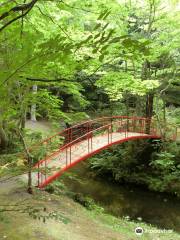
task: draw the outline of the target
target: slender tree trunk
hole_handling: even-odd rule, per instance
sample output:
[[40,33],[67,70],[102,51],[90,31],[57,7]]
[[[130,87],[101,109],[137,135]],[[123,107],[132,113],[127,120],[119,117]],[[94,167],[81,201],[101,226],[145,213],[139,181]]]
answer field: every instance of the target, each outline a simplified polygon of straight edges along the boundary
[[26,120],[26,110],[22,116],[21,123],[21,129],[24,129],[25,128]]
[[[146,96],[146,100],[145,115],[146,119],[147,117],[146,126],[146,133],[148,134],[150,133],[151,125],[151,119],[153,115],[153,110],[154,94],[152,93],[148,93]],[[150,79],[151,75],[150,68],[150,64],[146,59],[145,61],[142,68],[142,73],[141,77],[143,81],[144,80]]]
[[[32,121],[36,121],[36,104],[35,103],[31,105],[31,119]],[[37,94],[37,85],[33,85],[32,90],[33,94]]]
[[[146,117],[148,120],[146,123],[146,133],[150,134],[151,124],[151,119],[153,114],[153,110],[154,94],[152,93],[148,93],[146,97]],[[155,20],[156,9],[157,5],[155,1],[150,1],[152,0],[148,1],[149,5],[149,22],[147,27],[146,36],[147,39],[151,39],[151,35],[153,24]],[[146,59],[143,65],[142,70],[142,77],[141,75],[142,80],[146,80],[151,78],[151,67],[150,62]]]
[[[126,116],[128,117],[129,115],[129,101],[128,94],[127,91],[125,96],[126,100],[125,99],[126,103],[125,101],[126,111]],[[125,127],[127,127],[127,131],[129,131],[129,120],[127,117],[127,121],[126,122],[127,126]]]
[[166,102],[164,98],[162,98],[163,102],[163,119],[165,126],[166,124]]
[[33,194],[32,183],[32,170],[33,158],[30,153],[28,149],[22,133],[20,129],[19,131],[19,135],[21,140],[23,144],[23,145],[26,155],[28,162],[28,178],[27,191],[29,194]]
[[25,128],[26,120],[26,109],[24,109],[24,110],[21,114],[19,121],[18,127],[22,130]]
[[[0,149],[6,149],[6,148],[8,144],[8,138],[6,133],[4,129],[5,129],[4,122],[1,117],[0,119]],[[1,111],[0,114],[0,118],[2,114],[2,113]]]
[[166,119],[166,102],[164,98],[162,96],[163,104],[163,130],[164,128],[163,135],[164,140],[166,137],[166,126],[167,128],[166,124],[167,126]]
[[154,99],[154,95],[153,93],[149,93],[146,98],[146,118],[148,119],[146,125],[146,133],[148,134],[150,133],[151,125],[151,121],[153,114],[153,107]]
[[5,149],[7,147],[8,143],[8,138],[1,124],[0,127],[0,147],[1,149]]

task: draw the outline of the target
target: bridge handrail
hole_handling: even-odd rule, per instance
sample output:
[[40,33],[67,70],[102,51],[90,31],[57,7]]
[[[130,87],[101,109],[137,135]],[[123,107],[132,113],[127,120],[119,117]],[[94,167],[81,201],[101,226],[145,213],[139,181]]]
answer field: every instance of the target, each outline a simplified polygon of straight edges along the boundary
[[[55,151],[51,154],[45,157],[46,158],[39,161],[38,162],[35,166],[36,167],[42,163],[45,159],[51,159],[52,157],[56,155],[61,151],[72,146],[76,143],[79,142],[84,139],[89,136],[93,137],[93,134],[99,131],[99,130],[108,129],[108,130],[111,129],[111,130],[112,131],[107,133],[110,134],[112,133],[113,123],[109,123],[109,124],[104,125],[98,128],[92,130],[86,133],[70,142],[61,146],[57,151]],[[137,118],[137,120],[148,120],[145,118]],[[120,121],[115,121],[117,122],[113,122],[117,124],[118,123],[123,123]],[[124,131],[126,136],[126,133],[128,133],[128,130]],[[85,139],[87,140],[89,138]],[[120,118],[122,117],[117,117]]]
[[59,149],[62,150],[71,146],[77,142],[79,142],[79,140],[84,139],[86,136],[91,135],[95,132],[99,131],[100,130],[105,129],[111,126],[111,122],[110,124],[105,125],[93,130],[92,130],[85,134],[81,136],[76,139],[75,139],[67,144],[64,145]]
[[[73,166],[80,161],[105,148],[114,144],[134,139],[150,138],[155,139],[161,139],[159,138],[168,139],[172,139],[171,130],[173,130],[174,135],[174,129],[175,128],[171,129],[170,125],[159,125],[162,123],[154,119],[150,119],[142,117],[116,116],[110,117],[102,117],[97,119],[93,119],[88,121],[82,122],[64,130],[54,135],[49,138],[47,138],[37,145],[34,146],[37,147],[41,144],[43,148],[35,149],[34,156],[32,151],[33,159],[39,160],[33,167],[33,169],[38,169],[38,186],[42,187],[46,185],[61,174],[67,169]],[[48,176],[48,166],[53,166],[54,162],[57,163],[62,160],[61,167],[57,172],[55,163],[55,169],[52,168],[54,172],[52,176]],[[159,129],[159,126],[162,126],[162,129]],[[167,132],[167,135],[164,134]]]
[[[143,121],[138,123],[140,124],[138,125],[144,124],[143,128],[150,120],[151,124],[151,128],[157,129],[158,124],[160,124],[155,120],[157,119],[151,119],[143,117],[131,116],[109,116],[107,117],[103,117],[95,119],[93,119],[76,124],[71,127],[64,129],[50,137],[45,139],[37,144],[38,143],[36,143],[29,148],[29,150],[32,154],[33,156],[33,151],[36,151],[37,148],[40,148],[40,146],[47,146],[46,151],[49,149],[53,151],[52,156],[56,151],[56,147],[54,147],[54,151],[51,147],[53,142],[52,138],[59,137],[58,140],[60,140],[62,136],[63,144],[59,143],[58,152],[60,148],[61,149],[65,148],[84,138],[90,134],[92,134],[99,129],[101,129],[105,128],[113,123],[117,123],[123,120],[127,120],[138,121]],[[108,123],[106,122],[110,122],[107,124],[99,127],[99,125],[94,129],[90,129],[86,128],[90,126],[93,127],[91,128],[96,127],[96,123],[99,124],[103,124]],[[71,139],[67,138],[70,136],[67,134],[71,133],[68,131],[71,131],[74,135]],[[173,139],[176,139],[177,133],[174,132],[172,136],[173,136]],[[85,128],[85,129],[84,133],[80,128],[77,127],[82,127],[81,126]],[[161,132],[158,135],[162,136]],[[143,129],[144,133],[145,133],[145,128]],[[47,156],[50,158],[51,154]],[[114,121],[116,119],[119,121]],[[95,125],[92,124],[95,123]],[[77,136],[81,135],[80,136],[80,137]],[[39,160],[37,161],[42,161],[40,160]]]
[[42,141],[37,144],[38,143],[33,144],[31,148],[28,150],[30,150],[34,147],[41,145],[44,143],[48,142],[49,141],[55,137],[57,136],[61,136],[62,135],[63,137],[63,133],[67,132],[72,129],[74,129],[85,124],[87,124],[102,121],[100,120],[115,119],[120,119],[118,118],[125,119],[142,120],[150,121],[151,119],[143,117],[138,117],[122,116],[112,116],[108,117],[103,117],[95,119],[93,119],[86,121],[76,124],[71,127],[65,129],[55,134],[50,137],[46,138]]
[[[69,147],[70,147],[77,142],[79,142],[79,140],[83,139],[87,136],[90,135],[99,130],[104,129],[112,124],[109,124],[102,126],[87,133],[79,137],[71,142],[68,143],[62,146],[56,151],[46,157],[50,158],[58,153],[63,150]],[[39,161],[35,166],[35,167],[39,165],[40,164],[45,160],[43,159]]]
[[[62,150],[73,145],[74,143],[79,142],[79,140],[83,139],[87,136],[92,134],[100,130],[108,128],[107,129],[109,128],[107,127],[111,127],[112,129],[113,125],[112,127],[112,123],[111,123],[104,125],[98,128],[92,130],[81,136],[76,139],[75,139],[72,141],[64,145],[60,148]],[[141,118],[133,119],[135,118],[130,118],[128,119],[141,120],[147,120],[147,118]],[[116,121],[116,123],[120,123],[120,121]],[[125,131],[125,132],[129,132],[127,131],[129,130]],[[122,118],[120,117],[119,117],[117,118]],[[114,118],[116,118],[115,116]]]

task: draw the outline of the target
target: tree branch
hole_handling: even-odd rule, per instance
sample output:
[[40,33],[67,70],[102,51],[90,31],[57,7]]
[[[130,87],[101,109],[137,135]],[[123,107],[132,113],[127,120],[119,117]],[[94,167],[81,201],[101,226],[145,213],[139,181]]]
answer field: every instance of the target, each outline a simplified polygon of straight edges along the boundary
[[24,67],[27,65],[40,57],[46,56],[51,54],[53,53],[49,52],[48,53],[35,56],[29,59],[21,65],[10,74],[0,85],[1,86],[5,84],[5,83],[9,81],[9,79],[10,79]]
[[0,6],[1,7],[10,3],[11,2],[15,2],[15,0],[8,0],[8,1],[1,3]]
[[56,79],[51,79],[41,78],[43,79],[39,78],[34,78],[28,77],[25,79],[29,81],[44,82],[53,82],[68,81],[74,81],[71,79],[60,78]]
[[60,29],[67,37],[69,39],[72,41],[71,37],[70,37],[66,31],[56,22],[54,20],[50,15],[46,14],[42,11],[40,7],[37,6],[38,9],[42,15],[50,19],[53,23],[57,25]]
[[8,11],[4,13],[0,16],[0,21],[5,18],[9,16],[11,13],[11,12],[15,12],[13,13],[17,12],[24,11],[28,10],[34,6],[34,4],[39,0],[32,0],[32,1],[26,4],[23,4],[18,6],[18,5],[12,8]]
[[9,21],[0,28],[0,32],[10,25],[11,24],[19,19],[20,19],[26,16],[30,11],[38,0],[32,0],[31,2],[27,4],[23,4],[15,7],[10,10],[7,12],[3,13],[0,17],[0,21],[11,15],[11,12],[15,12],[14,13],[21,11],[22,13],[22,14],[16,17]]

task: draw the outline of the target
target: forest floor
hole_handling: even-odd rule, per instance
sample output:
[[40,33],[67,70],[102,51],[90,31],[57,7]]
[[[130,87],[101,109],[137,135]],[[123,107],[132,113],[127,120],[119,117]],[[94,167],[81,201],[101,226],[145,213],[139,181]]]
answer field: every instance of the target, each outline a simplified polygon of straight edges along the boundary
[[[138,239],[147,240],[169,240],[180,239],[180,235],[174,232],[172,233],[156,233],[157,229],[147,224],[131,222],[124,219],[116,218],[112,216],[96,210],[88,210],[79,204],[75,202],[69,197],[62,194],[58,196],[53,194],[50,194],[45,191],[34,189],[35,193],[31,195],[26,192],[25,184],[22,180],[22,178],[13,178],[9,180],[1,183],[0,194],[0,205],[8,205],[19,204],[19,206],[13,209],[18,209],[22,208],[28,204],[33,207],[44,206],[47,208],[46,213],[55,211],[58,214],[62,214],[65,219],[69,220],[65,223],[59,220],[51,219],[47,220],[44,224],[43,220],[34,219],[26,213],[22,213],[18,211],[12,211],[13,207],[9,208],[11,211],[0,212],[0,240],[6,239],[9,240],[35,240],[39,239],[46,240],[134,240]],[[136,235],[134,231],[139,224],[144,230],[149,232],[143,234],[141,237]]]
[[58,127],[56,124],[56,126],[45,120],[38,121],[34,122],[36,121],[27,120],[26,123],[26,129],[30,130],[34,132],[41,132],[44,139],[45,138],[48,136],[52,136],[51,135],[55,134],[61,130],[60,127],[60,123]]

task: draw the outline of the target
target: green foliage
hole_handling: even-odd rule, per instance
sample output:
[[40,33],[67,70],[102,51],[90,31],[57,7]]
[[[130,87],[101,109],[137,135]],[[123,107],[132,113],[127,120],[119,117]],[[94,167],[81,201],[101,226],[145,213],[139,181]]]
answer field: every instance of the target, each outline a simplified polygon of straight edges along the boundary
[[6,178],[14,176],[17,176],[22,174],[27,171],[26,162],[24,160],[23,156],[16,153],[17,154],[0,154],[0,177],[4,177]]
[[76,193],[78,194],[74,194],[73,199],[77,202],[79,203],[87,209],[90,210],[97,211],[95,212],[100,213],[104,212],[104,209],[101,207],[95,204],[94,200],[89,197],[85,196],[83,196],[83,195],[79,193],[80,194]]
[[153,161],[151,165],[155,168],[160,170],[160,171],[162,170],[166,172],[166,173],[170,172],[175,169],[174,163],[175,165],[174,158],[176,156],[171,153],[164,151],[166,152],[163,152],[156,154],[157,159],[154,161]]
[[158,81],[152,80],[147,80],[143,82],[139,79],[135,79],[131,74],[124,72],[109,72],[99,80],[98,80],[96,84],[100,87],[103,87],[109,96],[111,100],[116,101],[123,98],[123,93],[126,92],[136,95],[142,96],[146,94],[159,86],[159,85]]
[[141,141],[134,143],[127,143],[123,145],[116,146],[104,151],[97,156],[90,159],[89,164],[91,168],[96,174],[105,176],[107,175],[119,182],[123,181],[140,184],[146,185],[150,189],[156,191],[166,192],[170,192],[179,196],[180,196],[180,183],[179,179],[180,173],[180,155],[179,146],[175,143],[167,143],[162,149],[162,144],[158,145],[155,143],[152,145]]
[[64,184],[60,181],[56,181],[50,184],[51,185],[46,186],[45,190],[51,194],[54,194],[59,195],[63,193],[67,190]]

